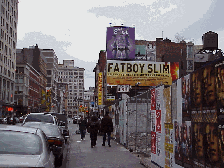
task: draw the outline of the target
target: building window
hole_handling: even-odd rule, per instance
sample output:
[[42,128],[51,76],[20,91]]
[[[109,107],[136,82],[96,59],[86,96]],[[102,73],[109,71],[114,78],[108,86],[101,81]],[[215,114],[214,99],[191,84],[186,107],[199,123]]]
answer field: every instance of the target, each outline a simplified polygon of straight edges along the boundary
[[18,82],[19,83],[23,83],[23,79],[24,79],[22,75],[19,75]]
[[47,70],[47,75],[51,75],[51,70]]
[[188,60],[187,63],[187,70],[193,70],[193,60]]
[[193,58],[193,46],[187,46],[187,58]]

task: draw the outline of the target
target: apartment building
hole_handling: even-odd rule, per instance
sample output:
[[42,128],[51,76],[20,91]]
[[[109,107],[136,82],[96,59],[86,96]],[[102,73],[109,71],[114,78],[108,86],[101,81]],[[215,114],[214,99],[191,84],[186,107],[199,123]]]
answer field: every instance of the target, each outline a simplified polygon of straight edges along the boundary
[[93,87],[89,87],[89,90],[85,90],[84,93],[84,106],[88,112],[85,113],[85,116],[93,115],[94,105],[95,104],[94,101],[94,92],[95,88]]
[[[31,112],[44,111],[48,108],[46,107],[47,103],[46,95],[47,77],[47,72],[46,67],[47,69],[47,63],[46,59],[38,47],[38,45],[34,46],[30,46],[29,48],[17,49],[16,52],[16,64],[18,68],[22,65],[29,65],[30,67],[28,76],[19,73],[17,78],[23,78],[23,81],[27,80],[25,78],[29,79],[28,80],[28,92],[30,99],[29,97],[28,106],[28,113]],[[33,100],[35,94],[38,98],[38,100]],[[16,86],[20,85],[17,81]],[[24,87],[20,89],[25,89]],[[25,74],[25,70],[24,68],[24,72]]]
[[47,69],[46,67],[47,73],[47,85],[46,90],[49,90],[51,93],[51,101],[49,105],[49,111],[59,112],[58,111],[58,109],[60,105],[57,98],[57,92],[58,74],[58,57],[56,55],[55,51],[52,49],[40,49],[41,53],[45,56],[47,63]]
[[1,21],[1,25],[0,52],[0,117],[13,114],[14,95],[15,81],[16,56],[17,33],[18,13],[18,1],[16,0],[0,0],[1,4],[0,11]]
[[74,60],[63,60],[63,64],[58,64],[58,79],[59,83],[67,83],[68,85],[68,92],[67,103],[68,117],[72,118],[73,116],[78,115],[79,115],[79,106],[84,104],[83,97],[84,99],[84,68],[80,68],[76,66],[74,66]]
[[68,102],[67,100],[68,94],[68,84],[66,83],[58,83],[57,86],[57,99],[59,104],[58,109],[58,113],[64,114],[68,116],[67,106]]
[[26,113],[42,111],[41,110],[41,103],[40,105],[41,97],[40,77],[41,76],[32,66],[27,63],[18,63],[16,66],[15,88],[14,107],[14,112],[15,110],[17,116],[22,116],[28,114]]

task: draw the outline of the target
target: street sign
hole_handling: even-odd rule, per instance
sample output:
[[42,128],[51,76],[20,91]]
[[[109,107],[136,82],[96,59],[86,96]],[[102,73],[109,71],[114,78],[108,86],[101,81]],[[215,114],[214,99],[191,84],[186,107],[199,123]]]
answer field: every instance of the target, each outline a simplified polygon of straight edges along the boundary
[[130,85],[117,85],[117,92],[129,92],[130,88]]

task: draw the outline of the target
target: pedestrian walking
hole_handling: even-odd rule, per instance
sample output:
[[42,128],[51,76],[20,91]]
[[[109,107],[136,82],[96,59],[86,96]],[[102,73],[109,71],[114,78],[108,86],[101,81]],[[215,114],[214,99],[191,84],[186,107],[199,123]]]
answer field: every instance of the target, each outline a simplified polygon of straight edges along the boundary
[[111,137],[111,132],[113,132],[113,124],[112,119],[113,118],[109,117],[109,112],[106,112],[106,113],[101,122],[101,130],[103,133],[103,142],[102,146],[105,146],[106,136],[108,136],[108,146],[111,147],[110,141]]
[[84,117],[82,115],[79,123],[79,128],[81,136],[81,140],[84,140],[86,131],[87,123],[86,119],[82,118]]
[[91,148],[95,147],[96,146],[97,136],[98,130],[99,132],[100,125],[98,121],[98,118],[96,116],[92,116],[91,119],[87,124],[87,129],[90,134],[91,144]]

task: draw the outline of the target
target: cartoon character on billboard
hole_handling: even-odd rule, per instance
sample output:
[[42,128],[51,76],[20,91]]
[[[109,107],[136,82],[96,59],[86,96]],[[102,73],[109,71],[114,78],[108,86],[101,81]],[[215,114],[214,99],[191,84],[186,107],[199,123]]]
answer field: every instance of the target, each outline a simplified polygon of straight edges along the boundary
[[112,55],[114,59],[129,59],[129,53],[131,52],[130,49],[132,46],[131,42],[130,41],[129,35],[121,32],[124,32],[122,31],[118,31],[117,34],[112,35],[112,40],[113,42],[111,43],[112,51]]

